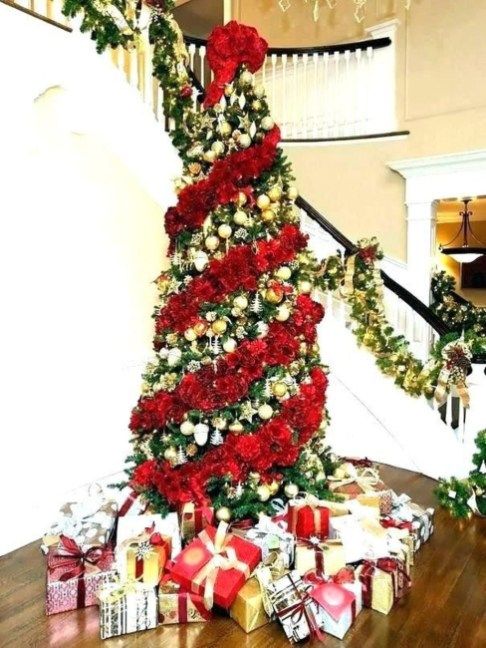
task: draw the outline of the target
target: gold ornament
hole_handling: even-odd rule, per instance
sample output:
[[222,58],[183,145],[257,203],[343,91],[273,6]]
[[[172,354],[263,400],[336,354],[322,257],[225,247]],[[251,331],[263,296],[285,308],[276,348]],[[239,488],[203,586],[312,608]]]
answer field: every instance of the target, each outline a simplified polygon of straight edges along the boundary
[[230,124],[228,122],[224,121],[219,124],[218,129],[220,134],[224,137],[229,137],[232,133],[232,128]]
[[248,299],[243,295],[239,295],[234,299],[233,303],[236,307],[242,310],[245,310],[248,306]]
[[224,430],[227,426],[227,422],[225,418],[221,417],[217,417],[211,420],[212,424],[216,429],[220,430]]
[[216,155],[215,151],[211,149],[211,150],[206,151],[203,156],[205,161],[209,163],[214,163],[215,159],[216,159]]
[[311,293],[312,289],[312,283],[307,280],[303,280],[298,282],[298,289],[300,293],[307,294]]
[[248,85],[252,84],[253,80],[253,74],[247,70],[244,70],[241,74],[239,80],[242,85]]
[[218,521],[227,522],[231,521],[231,512],[228,507],[220,507],[216,512],[216,517]]
[[284,322],[288,320],[290,316],[290,310],[287,305],[284,304],[278,307],[276,317],[277,321]]
[[229,353],[233,352],[236,348],[237,344],[236,340],[232,338],[229,338],[223,342],[223,350],[228,353]]
[[254,92],[255,96],[260,99],[264,97],[265,93],[265,89],[263,85],[260,84],[255,87]]
[[258,497],[261,502],[265,502],[266,501],[270,498],[271,494],[270,487],[266,484],[262,484],[257,487],[257,488],[256,492]]
[[271,496],[275,496],[277,493],[280,487],[280,485],[278,481],[275,480],[270,484],[267,486],[269,487]]
[[201,164],[197,163],[198,162],[193,162],[188,165],[188,169],[191,175],[195,176],[199,175],[202,169]]
[[283,298],[283,293],[282,291],[278,291],[273,288],[270,288],[265,291],[265,297],[264,295],[265,301],[266,301],[272,304],[277,304],[281,302]]
[[225,320],[219,319],[213,322],[211,326],[211,330],[217,335],[221,335],[225,332],[227,328],[227,324]]
[[230,83],[225,86],[224,94],[228,97],[232,95],[234,91],[234,87],[233,84]]
[[238,139],[238,146],[241,148],[246,149],[250,147],[251,145],[251,137],[247,134],[242,134]]
[[197,338],[197,336],[194,330],[195,329],[189,328],[184,332],[184,336],[186,340],[191,342],[196,340]]
[[273,119],[269,116],[262,118],[261,125],[262,129],[266,131],[269,131],[273,129],[275,124]]
[[277,202],[275,201],[279,201],[282,195],[282,190],[280,186],[279,185],[275,185],[268,191],[268,195],[272,201]]
[[245,212],[241,210],[237,210],[239,211],[236,211],[233,217],[234,222],[238,225],[243,226],[247,224],[247,216]]
[[245,192],[240,191],[238,194],[237,200],[237,204],[240,206],[244,206],[246,204],[247,200],[247,196],[245,193]]
[[262,107],[262,104],[260,100],[258,99],[257,99],[252,102],[252,106],[253,110],[258,111],[260,111]]
[[272,417],[273,413],[273,408],[268,404],[262,404],[258,409],[258,413],[259,417],[263,420],[268,420]]
[[185,436],[190,436],[194,434],[194,425],[191,421],[187,420],[180,425],[180,432]]
[[215,251],[218,248],[219,244],[219,240],[217,236],[211,235],[212,236],[208,236],[205,240],[205,247],[211,251]]
[[282,382],[275,382],[272,386],[272,394],[278,398],[281,398],[287,394],[288,389],[286,384]]
[[164,451],[164,458],[168,461],[175,461],[177,457],[177,451],[175,447],[171,446]]
[[262,213],[262,220],[267,223],[270,223],[274,221],[275,217],[275,212],[271,209],[265,209]]
[[186,448],[186,454],[188,457],[192,457],[196,455],[198,450],[198,449],[196,444],[190,443]]
[[299,491],[299,487],[295,484],[291,483],[289,483],[285,485],[284,490],[285,495],[290,499],[294,498],[298,495]]
[[288,198],[291,200],[296,200],[298,196],[298,191],[296,187],[294,186],[290,186],[287,191]]
[[292,272],[290,268],[286,266],[281,266],[275,273],[276,277],[284,281],[287,281],[291,276]]
[[214,153],[218,156],[224,153],[225,149],[224,143],[220,141],[216,141],[212,144],[211,148]]
[[197,336],[198,337],[202,337],[205,333],[207,329],[207,324],[203,322],[197,322],[193,327],[194,330]]
[[232,233],[232,229],[229,225],[225,224],[221,224],[218,228],[218,234],[221,238],[226,239],[230,237]]
[[228,429],[232,432],[233,432],[237,434],[241,433],[244,429],[244,428],[240,421],[237,420],[230,424]]
[[257,206],[262,210],[266,209],[270,206],[271,202],[269,196],[265,194],[261,194],[257,199]]

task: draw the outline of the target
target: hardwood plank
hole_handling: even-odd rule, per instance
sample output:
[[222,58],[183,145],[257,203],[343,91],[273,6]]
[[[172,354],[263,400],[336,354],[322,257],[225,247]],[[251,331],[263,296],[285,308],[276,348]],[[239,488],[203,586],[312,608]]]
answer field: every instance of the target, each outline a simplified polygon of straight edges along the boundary
[[[462,522],[453,521],[445,511],[436,510],[436,530],[432,538],[417,554],[413,575],[413,587],[409,595],[397,604],[388,617],[370,610],[363,610],[343,642],[327,635],[325,645],[330,648],[347,647],[356,648],[478,648],[486,646],[486,520],[477,518]],[[39,543],[34,543],[0,558],[0,647],[5,648],[31,647],[40,648],[81,648],[118,647],[171,648],[177,645],[186,648],[233,648],[236,644],[240,648],[282,648],[289,645],[276,621],[248,635],[227,617],[218,616],[210,623],[160,627],[152,631],[101,641],[98,636],[98,613],[95,607],[46,617],[44,613],[44,559],[39,549]],[[383,465],[380,470],[384,480],[399,492],[406,492],[416,501],[426,506],[435,505],[433,493],[434,481],[420,475]],[[317,646],[319,642],[309,642],[307,646]]]

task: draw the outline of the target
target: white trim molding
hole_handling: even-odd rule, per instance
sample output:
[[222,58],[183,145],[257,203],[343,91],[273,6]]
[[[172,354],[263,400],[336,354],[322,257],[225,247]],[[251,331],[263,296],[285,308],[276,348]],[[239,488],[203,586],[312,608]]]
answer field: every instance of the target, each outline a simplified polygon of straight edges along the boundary
[[424,303],[428,304],[430,295],[430,280],[433,267],[436,241],[436,201],[470,195],[484,195],[486,191],[486,149],[481,149],[453,154],[409,159],[389,162],[388,167],[402,175],[406,182],[405,201],[407,208],[407,262],[410,280],[410,288]]

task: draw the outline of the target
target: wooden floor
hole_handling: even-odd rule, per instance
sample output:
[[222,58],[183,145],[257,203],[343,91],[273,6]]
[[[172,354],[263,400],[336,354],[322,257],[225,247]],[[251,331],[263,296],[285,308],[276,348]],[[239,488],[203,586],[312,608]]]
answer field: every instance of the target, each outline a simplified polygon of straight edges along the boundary
[[[329,647],[344,646],[359,648],[429,648],[486,648],[486,520],[476,518],[465,523],[454,521],[444,511],[436,510],[436,533],[416,556],[413,578],[414,584],[409,596],[397,605],[387,617],[366,608],[359,616],[353,627],[342,642],[326,635],[325,645]],[[185,648],[226,647],[277,648],[290,645],[276,622],[247,635],[230,619],[222,617],[210,623],[160,627],[155,630],[102,642],[98,637],[97,607],[45,617],[43,608],[44,590],[44,559],[36,543],[0,558],[0,648],[47,647],[90,648],[103,645],[107,648],[133,646],[172,648],[178,645]],[[397,492],[408,492],[418,503],[434,505],[433,481],[409,472],[383,466],[382,476]],[[12,522],[2,520],[4,532]]]

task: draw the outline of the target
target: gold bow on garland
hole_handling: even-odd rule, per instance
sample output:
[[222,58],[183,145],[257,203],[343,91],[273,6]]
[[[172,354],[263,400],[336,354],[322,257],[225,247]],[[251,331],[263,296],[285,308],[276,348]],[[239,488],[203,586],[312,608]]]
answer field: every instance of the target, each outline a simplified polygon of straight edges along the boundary
[[468,409],[470,402],[470,398],[467,386],[467,375],[471,367],[472,354],[468,345],[462,338],[451,342],[446,345],[442,351],[442,357],[444,362],[438,378],[438,383],[434,395],[436,402],[440,405],[444,403],[448,392],[451,386],[456,387],[458,395],[464,407]]
[[[368,0],[352,0],[355,8],[354,15],[356,22],[361,23],[365,17],[365,8]],[[310,0],[313,8],[313,15],[314,21],[318,21],[320,14],[320,10],[321,0]],[[283,12],[287,11],[292,5],[291,0],[279,0],[279,6]],[[337,5],[339,0],[324,0],[330,9],[334,9]],[[408,11],[411,5],[411,0],[404,0],[405,6]],[[309,0],[304,0],[305,4],[309,4]]]

